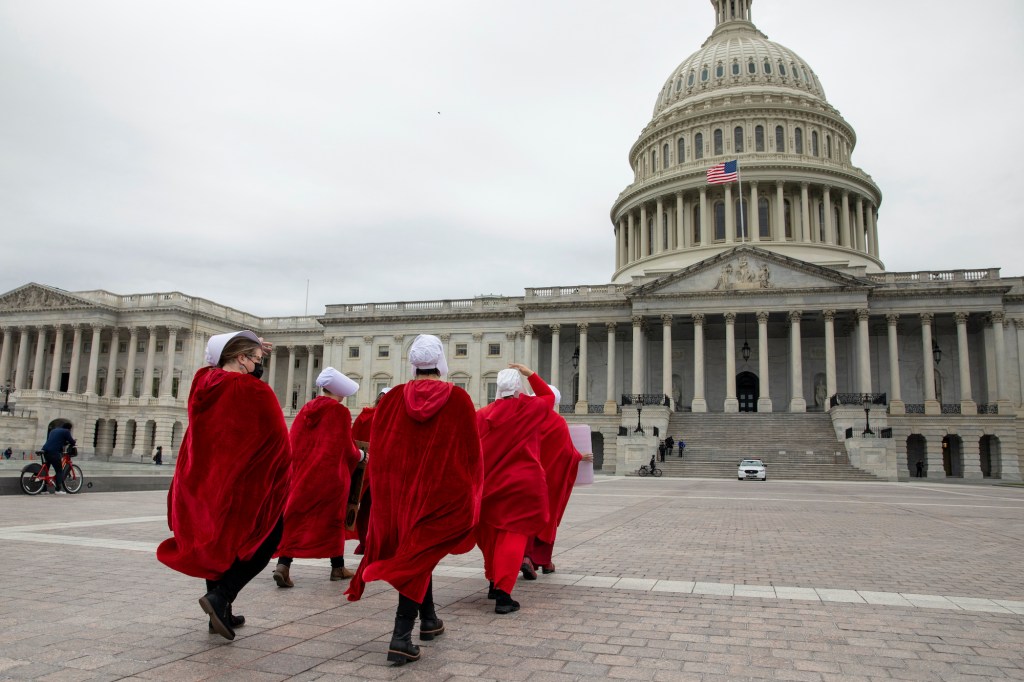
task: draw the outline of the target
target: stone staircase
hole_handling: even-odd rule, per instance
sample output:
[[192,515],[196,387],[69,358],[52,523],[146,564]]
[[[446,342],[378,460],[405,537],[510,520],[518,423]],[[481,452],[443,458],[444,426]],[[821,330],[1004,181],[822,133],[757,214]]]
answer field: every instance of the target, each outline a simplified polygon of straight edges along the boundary
[[761,459],[765,462],[769,479],[855,481],[877,481],[881,479],[849,464],[845,444],[837,439],[829,415],[820,413],[676,413],[670,419],[668,432],[677,442],[680,437],[687,443],[683,459],[678,458],[678,447],[659,467],[664,468],[665,476],[703,478],[736,478],[738,461],[749,458]]

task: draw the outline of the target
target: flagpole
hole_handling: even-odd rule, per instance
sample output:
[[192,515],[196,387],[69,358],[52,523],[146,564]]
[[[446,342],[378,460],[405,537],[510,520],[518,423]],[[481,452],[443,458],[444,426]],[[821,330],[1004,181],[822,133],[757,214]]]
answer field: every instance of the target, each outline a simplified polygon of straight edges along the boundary
[[745,217],[747,212],[744,208],[744,199],[739,159],[737,158],[736,164],[737,170],[737,177],[739,189],[739,200],[741,224],[741,243],[745,243],[746,239],[746,232]]

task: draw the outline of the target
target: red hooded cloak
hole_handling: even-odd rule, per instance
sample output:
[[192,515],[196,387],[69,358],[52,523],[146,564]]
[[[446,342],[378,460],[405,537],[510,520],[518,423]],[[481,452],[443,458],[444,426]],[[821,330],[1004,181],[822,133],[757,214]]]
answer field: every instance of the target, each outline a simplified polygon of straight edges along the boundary
[[290,432],[292,467],[291,488],[285,510],[285,530],[276,555],[296,558],[330,558],[344,555],[345,533],[345,518],[352,472],[362,457],[352,438],[350,411],[331,397],[321,396],[307,403],[295,417]]
[[481,509],[481,522],[498,529],[529,535],[536,535],[547,523],[549,515],[545,473],[540,461],[540,428],[547,415],[553,411],[554,396],[550,388],[535,372],[528,378],[536,397],[525,396],[499,399],[477,412],[477,423],[485,464],[484,488]]
[[561,521],[573,488],[582,456],[573,445],[568,426],[564,418],[552,409],[541,426],[541,441],[540,458],[545,474],[550,515],[547,524],[537,535],[540,540],[548,544],[554,543],[558,525]]
[[248,560],[275,527],[283,512],[289,486],[289,444],[287,427],[277,398],[270,386],[249,375],[227,371],[214,367],[204,367],[197,371],[192,383],[188,404],[189,425],[184,436],[168,496],[168,525],[174,536],[159,544],[156,557],[164,564],[187,575],[217,581],[236,559]]
[[346,592],[350,601],[359,600],[367,581],[384,580],[409,599],[422,603],[433,570],[444,555],[467,553],[474,545],[473,531],[479,517],[483,467],[473,405],[466,391],[442,381],[416,380],[390,389],[374,411],[368,469],[372,502],[369,528],[362,561]]

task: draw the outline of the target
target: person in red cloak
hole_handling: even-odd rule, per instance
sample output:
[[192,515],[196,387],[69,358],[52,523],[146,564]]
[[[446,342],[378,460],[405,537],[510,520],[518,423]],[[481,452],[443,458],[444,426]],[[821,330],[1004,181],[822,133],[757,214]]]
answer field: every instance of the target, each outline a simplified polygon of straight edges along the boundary
[[445,555],[466,553],[474,547],[473,530],[479,520],[483,467],[473,403],[465,391],[441,379],[448,372],[442,344],[437,336],[419,335],[410,347],[409,356],[415,379],[391,389],[378,404],[373,417],[368,465],[373,503],[363,559],[346,593],[351,601],[359,600],[368,581],[384,580],[399,592],[398,607],[387,659],[397,665],[420,659],[420,648],[411,641],[417,614],[420,619],[420,640],[431,640],[445,631],[443,621],[437,617],[432,594],[432,571]]
[[232,604],[243,587],[267,566],[276,549],[283,531],[283,513],[289,486],[289,434],[278,399],[271,387],[261,381],[263,355],[272,348],[249,330],[211,336],[206,351],[206,366],[196,371],[188,400],[189,425],[182,441],[168,497],[168,524],[173,536],[158,545],[157,559],[178,572],[206,580],[207,592],[198,602],[210,618],[209,629],[230,640],[235,636],[234,628],[244,625],[244,616],[232,614]]
[[[365,543],[372,501],[369,486],[368,472],[364,469],[362,485],[364,489],[359,501],[359,505],[355,523],[359,543],[353,553],[362,556]],[[376,399],[373,407],[364,407],[356,418],[352,426],[352,435],[358,446],[366,448],[370,442],[373,417],[376,407],[384,395],[389,391],[391,387],[386,387],[381,390]]]
[[317,378],[316,385],[322,388],[324,394],[306,403],[294,419],[290,433],[292,464],[291,488],[285,510],[285,531],[278,548],[278,560],[273,577],[279,587],[293,587],[294,583],[290,577],[290,568],[293,558],[330,558],[331,567],[330,580],[337,581],[351,578],[355,573],[344,566],[345,519],[353,471],[363,457],[353,440],[351,431],[352,421],[351,414],[341,401],[358,390],[358,384],[333,367],[326,367]]
[[[477,423],[485,464],[484,488],[480,522],[476,530],[477,542],[484,556],[485,576],[490,582],[488,597],[496,600],[495,613],[506,614],[518,610],[521,605],[510,597],[522,564],[528,537],[541,533],[549,518],[547,489],[544,471],[540,461],[540,427],[554,406],[554,396],[548,385],[535,373],[524,365],[512,363],[499,373],[497,380],[498,399],[477,412]],[[522,395],[522,376],[527,377],[536,397]]]
[[552,560],[553,546],[557,531],[570,497],[577,474],[579,462],[588,457],[578,452],[572,441],[567,422],[557,411],[560,401],[560,394],[556,387],[549,386],[554,395],[554,409],[548,413],[541,426],[540,458],[545,474],[549,512],[548,522],[540,532],[528,538],[521,568],[523,577],[528,580],[535,580],[537,566],[541,567],[545,575],[556,571]]

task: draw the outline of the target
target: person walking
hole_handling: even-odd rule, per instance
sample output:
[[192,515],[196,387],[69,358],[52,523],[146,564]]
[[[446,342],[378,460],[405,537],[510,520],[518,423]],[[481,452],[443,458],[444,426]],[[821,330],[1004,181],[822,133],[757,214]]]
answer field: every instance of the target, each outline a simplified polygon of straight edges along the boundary
[[71,422],[65,420],[49,431],[47,438],[41,449],[46,462],[55,476],[53,494],[66,495],[66,489],[64,485],[64,470],[62,464],[62,458],[66,449],[76,447],[76,442],[71,433],[73,426]]
[[154,452],[152,459],[155,465],[162,465],[162,446],[157,446]]
[[173,535],[158,545],[157,559],[175,571],[206,580],[206,592],[198,602],[209,618],[209,631],[232,641],[236,628],[244,625],[245,617],[232,613],[232,604],[245,585],[268,565],[282,536],[284,507],[288,496],[290,459],[288,431],[277,396],[269,385],[260,380],[264,356],[272,347],[249,330],[211,336],[205,352],[206,366],[195,372],[188,400],[188,426],[183,439],[168,496],[168,525]]
[[378,403],[373,418],[367,471],[373,500],[363,559],[345,594],[351,602],[360,599],[368,582],[383,580],[398,590],[398,605],[386,659],[398,666],[420,659],[420,647],[411,642],[417,614],[420,620],[420,640],[429,641],[445,632],[443,621],[437,616],[432,593],[432,573],[438,562],[448,554],[464,554],[474,547],[473,530],[479,518],[483,475],[483,463],[472,400],[464,390],[442,380],[448,370],[441,340],[433,335],[418,335],[408,352],[413,380],[392,388]]
[[[367,469],[364,466],[362,486],[362,493],[359,498],[355,524],[358,540],[358,544],[353,553],[357,555],[363,555],[372,503]],[[373,416],[376,408],[385,394],[389,391],[391,387],[385,387],[378,393],[373,406],[364,407],[354,421],[352,427],[352,434],[357,446],[368,450],[372,431]]]
[[273,578],[279,588],[295,587],[289,571],[293,558],[330,558],[330,581],[348,580],[355,574],[344,565],[345,521],[352,474],[362,457],[352,438],[352,416],[341,401],[358,391],[359,384],[332,367],[326,367],[315,380],[323,394],[307,403],[294,418],[290,433],[292,470],[291,487],[284,514],[284,532],[278,548],[279,555]]

